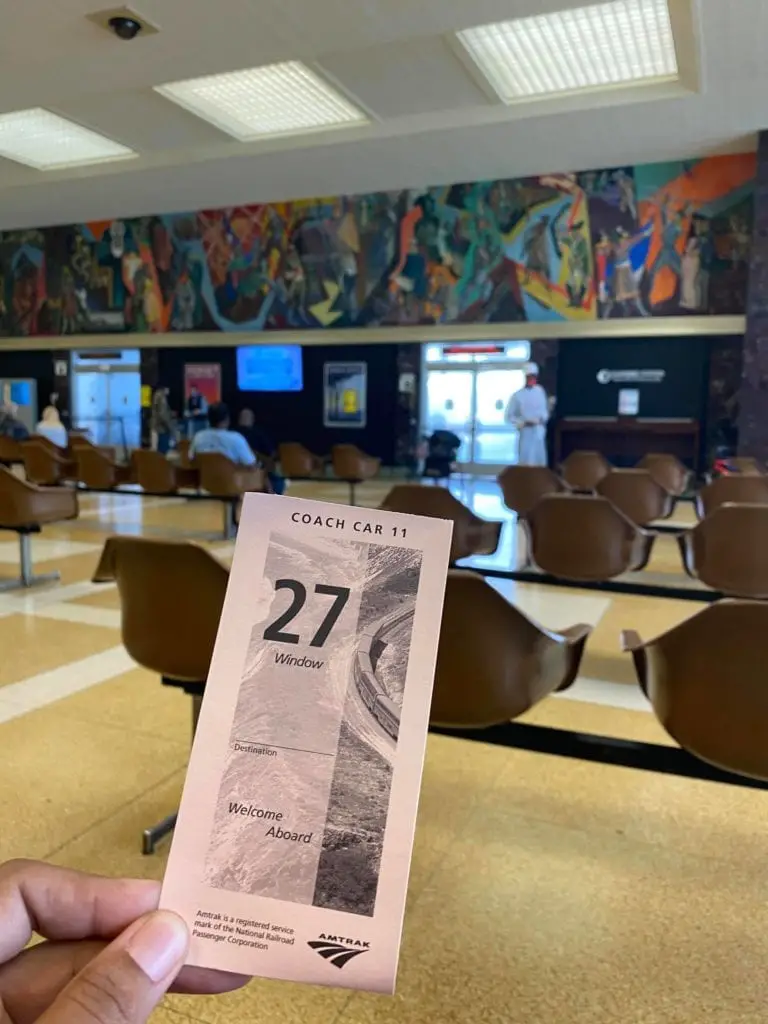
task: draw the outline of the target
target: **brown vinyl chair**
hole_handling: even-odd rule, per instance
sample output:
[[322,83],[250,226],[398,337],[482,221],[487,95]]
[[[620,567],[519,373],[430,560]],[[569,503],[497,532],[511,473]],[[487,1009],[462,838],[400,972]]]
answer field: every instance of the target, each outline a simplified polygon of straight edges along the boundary
[[96,445],[83,433],[72,430],[69,434],[69,446],[72,457],[76,459],[78,451],[83,450],[89,450],[99,452],[115,463],[117,456],[115,446],[102,446]]
[[278,449],[278,454],[282,475],[288,479],[323,478],[326,459],[313,453],[301,444],[293,442],[279,444]]
[[691,754],[720,768],[754,778],[768,780],[768,689],[765,670],[765,638],[768,633],[768,602],[726,599],[713,604],[656,639],[644,643],[635,631],[626,631],[622,636],[624,649],[632,653],[640,686],[650,700],[658,720],[672,739]]
[[719,507],[727,503],[768,504],[768,477],[761,475],[729,475],[716,478],[699,492],[696,499],[696,511],[699,518],[703,519],[709,516]]
[[542,497],[525,522],[530,560],[541,570],[558,578],[584,582],[609,580],[627,572],[643,570],[650,559],[655,535],[639,528],[604,497],[579,494],[561,494]]
[[136,449],[132,454],[132,463],[135,473],[135,480],[144,491],[157,494],[174,494],[181,488],[189,488],[196,489],[199,485],[200,469],[182,467],[179,462],[173,462],[160,452]]
[[646,469],[665,491],[676,497],[681,497],[688,489],[692,475],[691,471],[674,455],[658,453],[648,453],[638,462],[636,469]]
[[267,491],[265,471],[257,466],[245,466],[234,462],[221,453],[197,453],[193,464],[199,471],[200,488],[217,497],[240,498],[247,492],[263,492]]
[[191,440],[186,438],[178,439],[176,446],[176,451],[178,459],[178,464],[181,468],[188,469],[192,467],[192,463],[190,457]]
[[497,551],[503,523],[483,520],[452,495],[448,489],[438,486],[425,486],[418,484],[401,484],[392,488],[380,506],[384,510],[449,520],[453,522],[453,531],[450,557],[451,563],[475,555],[490,555]]
[[256,466],[246,466],[236,463],[219,453],[198,453],[194,459],[193,465],[199,472],[199,487],[222,501],[224,516],[223,536],[227,539],[234,534],[239,518],[239,510],[244,493],[251,492],[264,493],[268,491],[268,477],[264,470]]
[[5,467],[0,467],[0,530],[14,531],[19,535],[20,553],[20,573],[17,579],[0,583],[0,591],[29,587],[59,579],[59,572],[35,576],[32,562],[31,535],[39,532],[44,525],[77,518],[79,512],[77,495],[73,489],[61,488],[43,488],[21,479]]
[[68,458],[65,451],[54,444],[46,438],[39,436],[34,436],[22,443],[21,447],[24,460],[25,474],[28,481],[43,486],[57,486],[66,481],[75,480],[77,475],[77,466],[73,459]]
[[[214,646],[229,576],[227,569],[204,549],[191,543],[118,536],[107,539],[93,582],[116,582],[121,602],[121,626],[123,643],[130,656],[143,667],[160,675],[164,684],[181,688],[192,697],[192,730],[194,734]],[[158,841],[174,829],[176,814],[143,832],[144,854],[152,853]]]
[[467,571],[451,570],[448,574],[430,718],[430,725],[447,728],[484,728],[503,723],[520,716],[553,692],[566,690],[576,680],[590,626],[578,625],[559,633],[543,629],[506,600],[482,577]]
[[332,467],[337,478],[347,481],[364,481],[375,477],[379,471],[381,464],[381,460],[367,454],[353,444],[339,444],[332,447]]
[[677,537],[685,570],[688,575],[729,596],[768,600],[768,505],[727,503],[718,507],[692,529],[686,531]]
[[613,469],[597,486],[597,493],[612,502],[626,517],[639,526],[646,526],[655,520],[668,518],[674,512],[675,498],[662,487],[647,469]]
[[97,490],[111,490],[121,484],[126,484],[134,482],[134,473],[132,465],[126,465],[115,462],[108,453],[92,445],[87,447],[78,444],[74,449],[77,468],[77,479],[79,483],[90,489]]
[[570,453],[560,467],[560,473],[564,481],[574,490],[586,492],[594,491],[599,483],[611,470],[611,465],[599,451],[577,450]]
[[505,468],[499,476],[498,480],[506,507],[517,514],[519,518],[524,519],[544,495],[564,492],[568,489],[562,480],[549,468],[541,466],[525,466],[513,465]]
[[22,442],[0,434],[0,466],[9,466],[23,463],[23,455],[21,446]]

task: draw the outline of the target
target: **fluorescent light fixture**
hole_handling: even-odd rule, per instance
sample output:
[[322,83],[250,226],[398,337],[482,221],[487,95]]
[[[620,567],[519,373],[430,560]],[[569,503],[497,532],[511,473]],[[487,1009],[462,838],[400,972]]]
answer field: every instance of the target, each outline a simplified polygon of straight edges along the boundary
[[307,132],[328,128],[366,124],[367,116],[302,62],[292,61],[232,72],[202,77],[154,87],[159,93],[240,140],[246,141],[264,137]]
[[545,15],[537,15],[468,29],[457,33],[459,40],[503,101],[507,103],[580,91],[678,79],[678,68],[668,0],[613,0]]
[[115,141],[42,108],[23,110],[0,114],[0,156],[40,170],[52,170],[70,167],[84,166],[137,156],[134,151]]

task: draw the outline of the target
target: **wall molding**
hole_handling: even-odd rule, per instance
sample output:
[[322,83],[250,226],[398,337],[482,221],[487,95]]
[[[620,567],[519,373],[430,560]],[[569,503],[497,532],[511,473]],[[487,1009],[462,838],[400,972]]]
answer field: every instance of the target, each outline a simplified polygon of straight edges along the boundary
[[137,348],[229,348],[242,345],[277,344],[297,344],[302,346],[453,342],[597,338],[643,338],[664,336],[701,336],[744,335],[747,319],[741,315],[687,316],[615,319],[588,321],[564,321],[396,326],[390,327],[265,331],[261,332],[223,332],[115,333],[55,336],[17,337],[0,339],[0,352],[40,350],[71,350]]

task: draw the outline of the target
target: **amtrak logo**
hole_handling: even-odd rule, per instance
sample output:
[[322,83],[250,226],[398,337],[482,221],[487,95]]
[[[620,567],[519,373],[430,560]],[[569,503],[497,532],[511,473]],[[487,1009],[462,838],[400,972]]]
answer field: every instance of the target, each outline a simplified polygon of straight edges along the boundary
[[320,933],[320,939],[308,942],[308,946],[340,970],[351,960],[363,953],[368,952],[370,948],[370,943],[359,940]]

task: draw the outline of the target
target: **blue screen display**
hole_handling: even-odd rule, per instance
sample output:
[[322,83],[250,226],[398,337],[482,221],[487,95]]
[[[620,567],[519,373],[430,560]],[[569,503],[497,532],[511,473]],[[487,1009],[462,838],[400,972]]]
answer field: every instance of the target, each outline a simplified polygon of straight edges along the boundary
[[256,345],[237,348],[237,370],[239,391],[295,392],[303,389],[302,351],[300,346],[284,346]]

